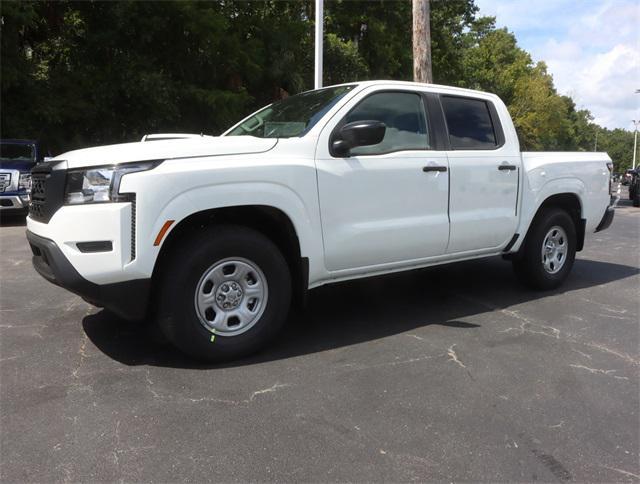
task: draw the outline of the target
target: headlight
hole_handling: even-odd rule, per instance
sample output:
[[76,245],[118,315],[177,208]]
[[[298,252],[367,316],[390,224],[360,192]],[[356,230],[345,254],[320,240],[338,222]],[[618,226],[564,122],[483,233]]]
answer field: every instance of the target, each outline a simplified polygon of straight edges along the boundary
[[28,193],[32,192],[31,191],[32,183],[31,178],[31,174],[29,173],[21,173],[19,176],[19,182],[18,186],[19,190],[24,190]]
[[97,202],[107,202],[111,201],[111,187],[115,168],[102,168],[79,171],[72,171],[68,172],[65,199],[65,203],[70,204],[75,204]]
[[119,194],[119,188],[121,179],[125,174],[153,169],[160,162],[146,162],[117,166],[100,167],[76,170],[70,170],[67,174],[67,179],[65,193],[65,203],[70,205],[88,203],[118,202],[128,200],[128,197]]

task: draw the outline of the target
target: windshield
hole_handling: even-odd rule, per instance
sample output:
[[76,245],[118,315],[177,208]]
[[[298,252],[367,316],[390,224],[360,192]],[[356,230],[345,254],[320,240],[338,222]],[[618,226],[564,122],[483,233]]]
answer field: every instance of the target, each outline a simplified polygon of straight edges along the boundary
[[287,98],[277,102],[257,112],[229,132],[226,136],[248,135],[263,138],[285,138],[302,136],[312,128],[324,115],[332,107],[351,90],[356,86],[354,85],[347,85],[305,92]]
[[35,161],[35,146],[31,144],[0,143],[0,159],[3,161]]

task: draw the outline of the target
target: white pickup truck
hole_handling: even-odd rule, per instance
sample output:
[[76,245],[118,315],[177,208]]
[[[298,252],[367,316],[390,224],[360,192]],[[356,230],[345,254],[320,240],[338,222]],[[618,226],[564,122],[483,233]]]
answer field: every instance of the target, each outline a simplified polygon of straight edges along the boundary
[[566,279],[586,235],[609,227],[613,218],[610,193],[611,159],[604,153],[520,153],[516,132],[504,103],[496,95],[451,87],[403,82],[375,81],[333,86],[292,96],[252,114],[218,137],[173,135],[148,137],[141,142],[91,148],[66,153],[35,167],[27,234],[36,270],[45,278],[127,319],[153,318],[172,344],[198,359],[217,360],[243,356],[264,346],[283,325],[292,302],[303,300],[308,289],[333,282],[501,254],[512,261],[520,280],[537,289],[554,289]]

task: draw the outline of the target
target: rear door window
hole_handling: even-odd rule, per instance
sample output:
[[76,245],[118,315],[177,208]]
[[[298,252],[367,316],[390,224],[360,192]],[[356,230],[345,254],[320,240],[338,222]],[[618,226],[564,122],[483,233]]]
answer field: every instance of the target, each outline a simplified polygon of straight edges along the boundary
[[442,96],[441,100],[447,125],[451,148],[461,150],[480,150],[495,149],[497,145],[495,128],[493,124],[488,102],[483,100],[453,96]]

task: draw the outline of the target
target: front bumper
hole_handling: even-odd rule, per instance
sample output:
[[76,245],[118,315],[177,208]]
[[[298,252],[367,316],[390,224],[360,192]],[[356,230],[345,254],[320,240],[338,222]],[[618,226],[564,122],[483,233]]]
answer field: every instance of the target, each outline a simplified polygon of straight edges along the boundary
[[[83,278],[98,285],[103,285],[130,280],[150,277],[151,273],[141,273],[137,268],[138,259],[135,254],[134,222],[131,203],[104,203],[72,206],[64,206],[57,210],[48,223],[40,222],[31,216],[27,217],[27,228],[31,233],[54,242],[65,257]],[[112,244],[110,250],[83,252],[78,245],[100,241]]]
[[23,195],[4,195],[0,196],[0,211],[22,211],[26,212],[28,210],[29,198],[28,193]]
[[69,261],[54,241],[37,235],[28,230],[26,234],[33,253],[33,266],[40,275],[49,281],[74,293],[96,306],[103,307],[128,320],[142,320],[146,315],[150,291],[150,279],[138,279],[107,284],[96,284],[82,277]]

